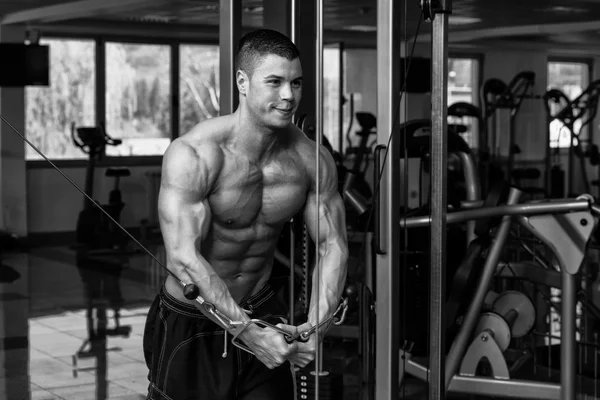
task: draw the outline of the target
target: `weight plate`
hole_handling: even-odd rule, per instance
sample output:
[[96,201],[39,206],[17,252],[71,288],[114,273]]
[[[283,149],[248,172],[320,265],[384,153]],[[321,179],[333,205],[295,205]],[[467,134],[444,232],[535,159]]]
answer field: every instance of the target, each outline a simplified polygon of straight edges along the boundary
[[505,316],[512,310],[517,311],[517,316],[514,322],[511,323],[511,332],[513,337],[516,338],[522,337],[530,333],[535,324],[536,316],[536,311],[533,303],[526,295],[521,292],[515,291],[505,291],[500,294],[492,306],[492,310],[500,315]]
[[475,330],[475,336],[479,335],[482,331],[489,331],[491,336],[503,353],[509,346],[511,339],[511,332],[509,326],[503,317],[493,312],[482,313]]

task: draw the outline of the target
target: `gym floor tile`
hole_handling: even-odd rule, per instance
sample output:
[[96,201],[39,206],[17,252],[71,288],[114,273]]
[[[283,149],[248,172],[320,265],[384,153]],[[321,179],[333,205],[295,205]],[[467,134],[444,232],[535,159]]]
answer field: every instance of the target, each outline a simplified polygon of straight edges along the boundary
[[86,321],[85,315],[78,313],[69,312],[65,312],[58,315],[43,317],[36,318],[35,322],[43,326],[54,329],[58,331],[62,331],[69,330],[72,326],[78,327],[80,326],[85,327]]
[[[114,379],[111,381],[117,384],[128,388],[138,393],[147,393],[148,388],[149,384],[147,377],[147,371],[145,376],[137,377],[132,377],[120,379]],[[145,368],[145,363],[144,366]]]
[[[106,357],[105,361],[104,361],[107,366],[111,367],[111,372],[113,367],[130,364],[135,361],[117,352],[109,351],[104,353],[103,357]],[[77,362],[77,367],[86,369],[86,372],[93,374],[96,372],[93,369],[87,370],[89,368],[95,368],[99,363],[98,357],[78,357]],[[72,365],[72,354],[68,356],[58,356],[57,359],[62,362],[66,364]]]
[[95,384],[97,378],[91,374],[83,372],[79,372],[77,378],[73,377],[72,369],[70,365],[66,365],[57,366],[54,370],[47,370],[43,372],[31,372],[31,382],[39,386],[40,387],[53,392],[55,388],[65,387],[75,385]]
[[138,349],[132,349],[128,350],[122,350],[119,354],[130,359],[144,364],[144,368],[145,366],[145,361],[143,353]]
[[64,399],[53,393],[46,390],[37,388],[38,389],[36,389],[32,387],[31,392],[31,400],[64,400]]
[[30,335],[30,346],[33,348],[40,349],[51,355],[56,355],[56,351],[67,351],[71,350],[73,353],[81,344],[81,339],[72,335],[62,332],[55,331],[51,333]]

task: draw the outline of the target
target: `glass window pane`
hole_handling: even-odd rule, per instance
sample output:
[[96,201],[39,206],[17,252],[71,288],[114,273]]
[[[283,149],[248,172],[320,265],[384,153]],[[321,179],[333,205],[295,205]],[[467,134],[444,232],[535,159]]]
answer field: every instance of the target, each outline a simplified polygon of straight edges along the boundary
[[[478,63],[477,59],[469,58],[449,58],[448,65],[448,106],[460,102],[466,102],[474,105],[478,105]],[[479,144],[478,135],[479,129],[477,120],[471,117],[465,117],[461,118],[455,117],[449,117],[448,122],[452,124],[459,124],[467,126],[467,132],[460,134],[471,148],[477,149]]]
[[218,116],[219,112],[219,47],[214,45],[180,45],[180,127],[180,135],[187,132],[201,121]]
[[329,141],[333,150],[341,152],[340,141],[340,125],[339,121],[340,107],[340,54],[341,50],[336,44],[336,47],[328,47],[323,49],[323,134]]
[[[46,87],[33,86],[25,88],[26,117],[26,136],[34,144],[48,157],[52,159],[69,159],[86,158],[85,154],[73,144],[71,137],[71,124],[74,123],[78,126],[94,126],[96,118],[95,83],[96,74],[95,61],[95,42],[91,40],[66,40],[65,39],[41,39],[39,44],[50,45],[50,86]],[[36,160],[42,157],[29,146],[26,146],[26,160]]]
[[171,128],[171,89],[170,84],[171,72],[170,47],[166,45],[134,44],[123,43],[106,43],[106,126],[107,134],[123,141],[121,145],[107,148],[106,153],[112,156],[162,155],[170,143],[172,137]]
[[[584,63],[572,62],[548,62],[548,85],[547,89],[558,89],[564,93],[571,101],[582,93],[587,87],[589,83],[588,65]],[[571,141],[571,132],[562,122],[555,120],[550,123],[550,147],[568,148]],[[579,135],[581,127],[581,118],[574,123],[574,134]],[[560,111],[558,105],[551,105],[551,113],[555,114]],[[583,139],[586,135],[585,129],[581,136]]]

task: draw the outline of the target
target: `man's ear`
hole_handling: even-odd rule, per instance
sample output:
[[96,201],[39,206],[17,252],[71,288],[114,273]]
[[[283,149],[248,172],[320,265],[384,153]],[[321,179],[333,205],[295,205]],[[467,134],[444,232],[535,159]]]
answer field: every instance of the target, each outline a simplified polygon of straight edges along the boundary
[[246,93],[248,89],[249,79],[247,75],[244,71],[238,70],[236,74],[236,81],[239,93],[242,95],[246,95]]

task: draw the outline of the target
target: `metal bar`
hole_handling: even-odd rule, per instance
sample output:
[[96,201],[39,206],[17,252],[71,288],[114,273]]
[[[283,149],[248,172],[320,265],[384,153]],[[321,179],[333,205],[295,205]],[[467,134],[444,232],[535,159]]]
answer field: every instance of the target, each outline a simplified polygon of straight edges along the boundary
[[576,283],[575,276],[572,275],[563,268],[561,272],[562,276],[561,309],[561,355],[560,372],[561,394],[561,400],[574,400],[576,395],[576,352],[577,348],[576,341]]
[[290,242],[289,241],[290,247],[289,270],[290,268],[289,277],[289,290],[288,288],[289,296],[288,300],[289,314],[289,324],[294,326],[295,320],[295,257],[295,244],[296,240],[295,235],[295,228],[294,219],[292,219],[289,226]]
[[[448,391],[452,393],[472,394],[476,395],[524,399],[535,399],[560,400],[560,384],[555,384],[532,381],[516,380],[503,380],[490,378],[478,377],[454,376],[450,384]],[[425,367],[412,360],[408,360],[406,364],[406,373],[423,381],[427,381],[429,374],[429,370]]]
[[[472,202],[481,200],[481,189],[477,171],[477,167],[472,155],[470,154],[459,152],[458,156],[463,167],[466,189],[466,196],[468,201]],[[471,221],[467,223],[467,244],[475,239],[475,221]]]
[[290,40],[296,44],[297,44],[297,32],[298,26],[297,28],[298,22],[297,20],[298,16],[298,1],[300,0],[288,0],[290,4]]
[[[319,326],[320,320],[319,312],[320,308],[320,299],[321,263],[319,247],[320,243],[320,205],[320,178],[321,146],[323,130],[323,0],[316,0],[315,6],[316,28],[315,58],[316,72],[315,88],[316,86],[315,100],[316,160],[315,179],[317,208],[315,226],[316,236],[315,240],[316,278],[313,282],[315,286],[313,293],[315,293],[316,321],[316,326]],[[320,344],[320,333],[318,328],[315,332],[316,347],[315,366],[315,387],[316,399],[318,400],[319,396],[319,376],[322,370],[322,348]]]
[[171,61],[170,59],[171,69],[170,73],[171,77],[170,88],[171,92],[169,96],[176,101],[171,101],[171,132],[170,139],[174,140],[183,133],[180,130],[180,78],[181,74],[180,65],[180,55],[181,47],[173,43],[170,47],[170,53]]
[[554,118],[548,117],[546,120],[546,137],[545,162],[545,179],[546,197],[550,197],[553,190],[551,177],[552,163],[551,135],[551,131],[550,124]]
[[344,128],[343,130],[344,122],[344,84],[345,80],[344,71],[344,43],[345,42],[341,41],[338,43],[339,47],[339,83],[338,81],[339,89],[339,96],[338,94],[339,102],[338,125],[339,126],[338,139],[338,149],[337,149],[340,154],[344,154],[344,150],[343,146],[344,140]]
[[[290,227],[290,241],[291,261],[290,263],[291,267],[289,281],[290,289],[289,289],[290,325],[294,325],[295,301],[295,244],[296,240],[295,235],[295,220],[292,219]],[[296,44],[297,24],[296,17],[297,19],[297,0],[288,0],[289,6],[289,29],[288,33],[291,41]]]
[[573,192],[574,161],[574,157],[573,142],[574,136],[573,131],[569,128],[569,138],[570,142],[568,150],[568,174],[567,191],[566,196],[571,196]]
[[[482,273],[481,278],[463,321],[460,330],[451,347],[447,355],[446,364],[445,388],[448,389],[453,377],[457,372],[478,318],[486,295],[489,289],[489,285],[493,277],[510,229],[511,221],[511,216],[505,216],[502,221],[490,248]],[[522,192],[512,187],[509,194],[508,203],[511,204],[517,203]]]
[[219,55],[220,87],[219,114],[224,115],[231,114],[237,108],[238,102],[237,90],[235,84],[235,64],[234,59],[240,37],[241,27],[241,0],[220,0],[219,23]]
[[515,157],[514,155],[513,148],[515,144],[516,117],[516,113],[511,110],[509,122],[509,138],[507,170],[507,174],[506,179],[509,183],[513,183],[512,174],[514,167],[514,161]]
[[[585,211],[590,210],[590,203],[586,200],[574,200],[569,201],[529,204],[507,205],[492,207],[483,207],[478,209],[448,213],[447,216],[447,224],[452,224],[461,223],[476,219],[481,219],[505,216],[527,215],[528,216],[548,214],[563,214],[572,212]],[[408,228],[427,227],[430,223],[430,217],[426,216],[422,217],[401,218],[399,224],[401,228]]]
[[447,185],[447,101],[448,49],[448,16],[445,12],[437,16],[433,22],[432,47],[432,97],[431,163],[431,201],[430,250],[431,264],[430,271],[429,329],[431,333],[429,342],[430,362],[429,398],[433,400],[441,400],[445,398],[444,374],[445,366],[445,325],[443,314],[445,301],[446,239]]
[[[382,177],[379,187],[381,241],[383,254],[378,254],[376,259],[375,302],[376,327],[375,340],[375,374],[377,381],[375,392],[375,400],[397,400],[399,396],[398,384],[400,331],[400,301],[399,294],[400,258],[399,247],[400,239],[398,222],[399,218],[398,199],[400,190],[399,167],[400,140],[389,146]],[[400,23],[401,1],[377,0],[377,115],[378,119],[377,140],[378,144],[387,145],[399,117],[396,113],[396,103],[400,90]],[[374,188],[378,185],[375,181]]]

